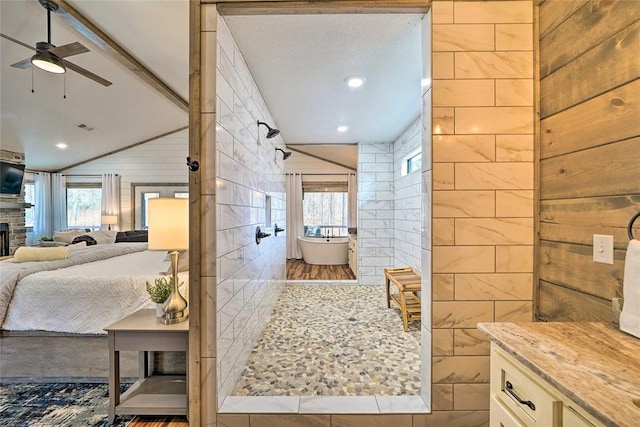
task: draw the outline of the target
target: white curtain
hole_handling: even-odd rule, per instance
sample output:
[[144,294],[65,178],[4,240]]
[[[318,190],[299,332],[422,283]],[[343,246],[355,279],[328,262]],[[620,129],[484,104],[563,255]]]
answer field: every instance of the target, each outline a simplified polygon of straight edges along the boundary
[[348,227],[357,227],[357,210],[358,206],[357,197],[357,174],[349,174],[348,179]]
[[35,208],[34,229],[33,233],[36,240],[42,237],[52,237],[52,207],[51,182],[51,177],[49,173],[35,173],[35,189],[34,202]]
[[[120,176],[116,174],[102,174],[102,215],[116,215],[119,223],[120,207]],[[119,229],[117,224],[113,229]]]
[[66,185],[66,176],[56,173],[51,175],[51,195],[52,219],[53,231],[65,230],[68,228],[67,221]]
[[297,236],[304,236],[303,209],[302,174],[286,174],[286,205],[287,225],[288,229],[286,234],[287,240],[287,259],[301,259],[302,255],[298,247]]

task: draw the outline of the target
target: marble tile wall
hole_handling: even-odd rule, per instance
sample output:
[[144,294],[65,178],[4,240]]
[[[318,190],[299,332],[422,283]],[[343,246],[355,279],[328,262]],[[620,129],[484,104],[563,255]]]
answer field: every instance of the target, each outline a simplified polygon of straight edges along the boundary
[[433,195],[432,313],[433,341],[433,410],[451,417],[473,417],[467,425],[481,425],[487,422],[489,401],[489,345],[475,329],[478,322],[532,320],[533,277],[534,195],[533,135],[534,131],[533,90],[533,9],[531,1],[434,1],[433,6]]
[[216,87],[216,179],[215,183],[216,207],[216,280],[217,394],[219,406],[232,389],[244,368],[248,355],[259,337],[284,284],[285,239],[283,235],[264,238],[258,246],[255,241],[256,227],[273,234],[273,229],[265,227],[265,196],[271,196],[271,223],[286,228],[286,215],[284,169],[283,159],[276,156],[275,147],[284,147],[282,136],[266,140],[264,127],[258,128],[256,123],[258,119],[277,127],[223,18],[217,16],[217,22],[215,83]]
[[394,143],[358,143],[358,282],[363,285],[378,284],[384,283],[384,268],[393,266],[394,252],[393,246],[394,240],[394,220],[395,216],[394,203]]
[[421,271],[421,175],[420,171],[402,176],[402,166],[403,160],[417,149],[422,149],[422,120],[419,116],[400,136],[393,144],[394,156],[394,180],[393,184],[394,198],[394,220],[393,224],[394,234],[392,245],[393,249],[393,266],[411,266],[417,271]]
[[422,59],[421,94],[422,99],[421,118],[422,169],[420,175],[421,182],[420,189],[421,204],[420,217],[420,248],[420,268],[422,280],[421,289],[421,396],[431,410],[434,393],[432,382],[432,360],[433,332],[431,319],[432,315],[431,305],[432,299],[432,240],[431,236],[432,224],[431,216],[432,208],[432,137],[431,133],[432,121],[432,46],[432,11],[424,16],[422,23],[422,47],[421,51]]
[[[532,196],[533,110],[532,106],[533,54],[526,34],[532,23],[533,1],[432,1],[434,52],[427,52],[430,39],[424,44],[433,72],[432,88],[424,90],[423,111],[432,111],[423,119],[423,152],[428,154],[422,174],[422,206],[433,206],[433,218],[422,219],[422,271],[431,281],[424,281],[433,299],[433,315],[429,304],[424,304],[425,309],[423,326],[426,346],[433,349],[432,413],[407,415],[350,415],[338,413],[318,415],[252,413],[215,414],[216,376],[209,373],[216,367],[215,350],[211,353],[207,330],[217,319],[205,320],[201,327],[201,425],[216,425],[228,427],[283,426],[339,426],[362,427],[394,425],[410,427],[442,426],[471,427],[488,426],[488,344],[474,329],[478,321],[531,320],[531,296],[527,288],[533,267],[533,248],[526,235],[526,222],[516,226],[508,236],[480,233],[481,223],[467,223],[463,243],[456,243],[458,219],[486,219],[513,224],[513,220],[533,218]],[[202,122],[201,150],[206,157],[208,143],[237,144],[234,131],[216,133],[210,123],[215,123],[216,101],[205,94],[217,91],[209,71],[214,69],[207,57],[214,56],[207,44],[207,31],[215,32],[215,5],[202,5]],[[382,182],[393,181],[393,151],[390,144],[361,144],[359,156],[376,155],[367,167],[367,182],[375,182],[378,174]],[[384,218],[377,218],[376,211],[392,210],[384,190],[368,191],[359,200],[360,209],[368,210],[367,226],[374,226],[365,240],[384,233]],[[218,281],[207,269],[217,261],[204,250],[202,284],[207,290],[208,300],[202,302],[200,318],[207,319],[208,309],[217,305],[215,292],[208,293]],[[214,214],[206,208],[215,197],[215,181],[212,189],[205,173],[202,181],[201,198],[206,210],[203,229]],[[488,101],[484,94],[490,84],[482,83],[483,89],[470,89],[467,79],[493,82],[494,102]],[[375,266],[365,266],[365,280],[380,280]],[[202,236],[202,248],[215,247],[215,237]],[[382,250],[384,262],[392,261],[393,253]],[[425,370],[426,383],[431,384],[431,371]],[[473,123],[479,117],[486,119],[486,123]],[[214,165],[215,159],[208,157],[205,163]],[[492,27],[494,40],[491,47],[489,40]],[[373,255],[380,248],[368,247]],[[232,152],[222,160],[234,159]],[[467,25],[488,26],[477,29]],[[511,276],[497,280],[503,273]],[[510,277],[519,284],[509,284]],[[464,36],[470,30],[474,37]],[[486,203],[476,201],[480,196]]]

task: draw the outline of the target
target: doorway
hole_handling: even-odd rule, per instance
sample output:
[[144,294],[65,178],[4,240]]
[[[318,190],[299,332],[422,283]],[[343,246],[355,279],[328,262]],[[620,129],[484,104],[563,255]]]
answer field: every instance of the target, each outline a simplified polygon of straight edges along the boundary
[[326,284],[333,283],[337,284],[357,279],[357,145],[316,144],[314,145],[290,145],[286,146],[294,153],[285,165],[287,177],[287,218],[289,225],[289,232],[287,236],[287,267],[286,280],[295,282],[320,281]]
[[[374,283],[367,283],[368,280],[381,282],[382,272],[377,270],[389,266],[394,262],[392,253],[393,245],[392,238],[393,230],[390,226],[394,219],[394,215],[393,209],[385,209],[380,206],[386,206],[393,205],[392,193],[389,188],[381,188],[378,181],[379,175],[384,175],[385,181],[390,182],[393,180],[393,166],[395,162],[394,152],[391,149],[391,142],[381,143],[372,142],[372,143],[359,144],[359,147],[365,147],[368,151],[364,152],[369,156],[369,161],[363,161],[362,164],[368,164],[364,169],[357,171],[367,176],[368,180],[362,181],[368,183],[363,186],[362,197],[358,202],[366,202],[367,213],[374,216],[373,218],[359,219],[359,224],[366,224],[368,229],[369,228],[375,231],[366,237],[372,244],[371,249],[378,250],[379,257],[371,256],[372,257],[361,256],[362,263],[358,268],[358,273],[363,273],[359,279],[361,285],[371,285]],[[236,411],[235,400],[230,401],[235,403],[232,405],[226,405],[226,403],[219,400],[218,404],[222,404],[222,411]],[[225,397],[225,383],[219,387],[219,399]],[[225,364],[225,355],[221,355],[219,345],[218,355],[218,359],[222,359],[220,365],[222,368]],[[221,295],[219,290],[218,302],[222,304],[228,300],[228,297]],[[430,387],[423,387],[420,391],[422,398],[427,395]],[[232,361],[229,361],[233,371],[238,371],[241,367],[236,364]],[[225,68],[224,62],[230,58],[224,58],[224,53],[221,52],[221,68]],[[231,159],[235,157],[235,153],[229,152],[222,159]],[[223,384],[228,371],[218,374],[223,377]],[[420,77],[418,76],[418,84],[416,90],[421,96],[419,83]],[[387,211],[379,217],[375,217],[379,211]],[[221,215],[221,220],[224,221],[225,215],[224,210]],[[429,376],[420,374],[422,381]],[[237,351],[239,354],[247,350],[243,348]],[[381,240],[385,243],[385,247],[380,247]],[[231,213],[233,208],[223,208]],[[378,161],[380,157],[385,157],[385,161]],[[259,151],[264,149],[264,145],[257,148]],[[220,34],[220,20],[217,27]],[[270,144],[266,141],[259,139],[260,142]],[[381,149],[387,150],[383,152],[376,152]],[[226,113],[222,111],[220,113],[223,117]],[[416,118],[412,116],[409,121],[410,122]],[[239,53],[234,48],[234,55]],[[229,346],[222,347],[229,351]],[[376,411],[380,411],[379,406],[376,406]],[[414,412],[420,412],[420,410],[411,410]],[[226,149],[220,146],[221,151]],[[387,215],[387,218],[383,218],[382,215]],[[422,129],[421,122],[418,127]],[[420,56],[420,51],[415,54]],[[422,142],[422,136],[418,139]],[[385,166],[380,165],[385,162]],[[372,170],[367,170],[369,166]],[[423,180],[418,179],[419,183]],[[240,357],[235,360],[243,359]]]

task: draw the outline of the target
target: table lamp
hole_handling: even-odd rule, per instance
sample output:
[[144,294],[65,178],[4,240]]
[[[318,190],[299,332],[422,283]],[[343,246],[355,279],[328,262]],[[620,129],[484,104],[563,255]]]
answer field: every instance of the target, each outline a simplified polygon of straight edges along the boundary
[[185,312],[188,303],[180,293],[178,285],[178,267],[179,251],[189,249],[189,200],[185,198],[152,198],[147,201],[148,205],[148,250],[170,251],[172,267],[173,288],[163,307],[164,314],[160,319],[162,324],[173,324],[187,320],[188,316]]
[[116,225],[118,222],[118,216],[116,215],[102,215],[101,218],[101,223],[104,225],[108,225],[108,230],[111,230],[111,225]]

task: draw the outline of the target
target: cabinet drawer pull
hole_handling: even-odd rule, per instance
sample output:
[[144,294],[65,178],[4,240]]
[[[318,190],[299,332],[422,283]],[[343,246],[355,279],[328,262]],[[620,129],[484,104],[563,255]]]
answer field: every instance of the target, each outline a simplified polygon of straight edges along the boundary
[[506,388],[507,392],[513,396],[517,401],[519,403],[528,406],[531,410],[535,411],[535,404],[529,400],[522,400],[513,390],[513,386],[511,382],[510,381],[506,381]]

